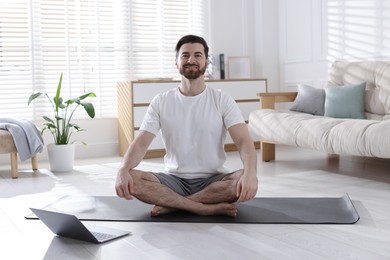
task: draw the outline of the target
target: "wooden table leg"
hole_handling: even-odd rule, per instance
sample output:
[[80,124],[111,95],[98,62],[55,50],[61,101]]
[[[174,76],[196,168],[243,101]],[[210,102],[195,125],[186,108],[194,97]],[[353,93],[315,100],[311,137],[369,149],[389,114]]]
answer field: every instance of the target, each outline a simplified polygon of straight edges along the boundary
[[38,170],[38,160],[37,156],[33,156],[31,159],[32,166],[32,170]]
[[17,158],[17,154],[16,152],[12,152],[11,154],[10,152],[11,162],[11,170],[12,178],[18,178],[18,167]]
[[273,160],[275,160],[275,144],[271,143],[269,143],[262,141],[261,144],[261,153],[262,161],[266,161],[267,162]]

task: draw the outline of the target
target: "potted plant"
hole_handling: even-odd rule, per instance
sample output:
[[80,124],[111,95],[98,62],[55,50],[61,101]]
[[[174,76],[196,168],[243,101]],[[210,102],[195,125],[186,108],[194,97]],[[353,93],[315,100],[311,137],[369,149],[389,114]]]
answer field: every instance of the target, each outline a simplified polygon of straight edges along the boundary
[[72,98],[65,101],[61,96],[61,92],[62,78],[63,74],[61,73],[55,96],[52,99],[46,92],[36,92],[30,95],[28,102],[28,105],[39,97],[43,95],[47,97],[51,104],[53,109],[53,116],[42,115],[44,120],[43,127],[41,132],[42,136],[46,129],[50,131],[54,139],[54,143],[47,145],[50,167],[52,171],[59,172],[69,171],[73,169],[74,159],[74,142],[70,142],[70,139],[73,133],[74,133],[86,130],[81,128],[76,124],[71,121],[74,113],[80,106],[84,108],[90,118],[95,118],[95,110],[93,104],[83,101],[88,97],[96,97],[95,93],[91,92],[86,93],[76,98]]

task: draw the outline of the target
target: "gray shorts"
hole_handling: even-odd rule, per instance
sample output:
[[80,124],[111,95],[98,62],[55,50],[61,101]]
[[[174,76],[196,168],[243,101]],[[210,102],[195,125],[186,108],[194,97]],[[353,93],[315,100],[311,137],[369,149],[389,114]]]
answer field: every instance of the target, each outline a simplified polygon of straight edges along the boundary
[[188,196],[192,194],[196,193],[203,189],[209,185],[217,181],[221,181],[224,177],[228,176],[233,173],[227,174],[222,174],[218,173],[206,178],[201,178],[189,179],[181,178],[175,175],[163,173],[152,173],[157,177],[161,183],[165,185],[177,193],[183,196]]

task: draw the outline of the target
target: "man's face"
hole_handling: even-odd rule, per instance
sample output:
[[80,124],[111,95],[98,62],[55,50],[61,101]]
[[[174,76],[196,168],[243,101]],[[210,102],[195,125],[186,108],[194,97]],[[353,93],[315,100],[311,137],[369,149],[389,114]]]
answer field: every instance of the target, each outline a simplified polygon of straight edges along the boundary
[[205,73],[207,66],[207,57],[205,57],[204,48],[202,44],[198,43],[187,43],[182,45],[180,49],[176,60],[176,64],[178,68],[181,75],[188,79],[196,79]]

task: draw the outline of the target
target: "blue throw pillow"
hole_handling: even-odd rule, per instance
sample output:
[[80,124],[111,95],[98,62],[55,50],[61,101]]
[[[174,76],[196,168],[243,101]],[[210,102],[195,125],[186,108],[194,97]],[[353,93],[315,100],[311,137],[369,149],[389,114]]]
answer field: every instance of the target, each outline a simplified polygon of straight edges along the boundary
[[363,83],[352,85],[332,87],[325,88],[325,113],[324,115],[328,117],[342,118],[365,119],[365,90],[366,84],[364,81]]
[[300,112],[323,116],[324,114],[325,91],[325,90],[306,85],[300,84],[298,86],[298,94],[290,110]]

